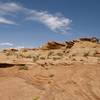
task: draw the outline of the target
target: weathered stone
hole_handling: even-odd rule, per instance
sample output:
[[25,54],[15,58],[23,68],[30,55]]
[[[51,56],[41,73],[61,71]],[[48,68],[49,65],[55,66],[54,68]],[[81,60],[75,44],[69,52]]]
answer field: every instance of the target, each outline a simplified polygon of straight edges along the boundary
[[64,44],[59,43],[52,41],[50,42],[49,42],[43,46],[42,47],[41,49],[48,49],[46,50],[51,49],[59,49],[65,46]]

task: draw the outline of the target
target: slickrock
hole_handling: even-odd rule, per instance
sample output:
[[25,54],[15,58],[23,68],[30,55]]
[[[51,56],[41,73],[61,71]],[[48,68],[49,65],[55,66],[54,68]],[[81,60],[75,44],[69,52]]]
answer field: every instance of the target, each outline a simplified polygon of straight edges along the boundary
[[0,52],[0,100],[100,100],[100,46],[99,39],[92,37],[94,38],[81,38],[76,40],[70,41],[66,41],[63,43],[52,42],[48,42],[47,44],[42,46],[41,48],[33,49],[24,48],[22,49],[7,49]]

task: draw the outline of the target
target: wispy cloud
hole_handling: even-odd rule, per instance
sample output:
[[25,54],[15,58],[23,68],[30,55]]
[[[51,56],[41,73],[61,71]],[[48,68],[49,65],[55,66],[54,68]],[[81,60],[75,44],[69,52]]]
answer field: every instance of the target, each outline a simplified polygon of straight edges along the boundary
[[39,11],[31,9],[29,9],[18,4],[14,3],[0,3],[0,15],[4,17],[4,18],[1,18],[1,23],[4,22],[6,24],[15,24],[15,22],[5,19],[5,14],[6,15],[9,14],[20,13],[20,12],[24,14],[26,18],[24,19],[28,19],[26,21],[30,20],[34,21],[38,21],[46,26],[51,30],[55,32],[64,33],[68,33],[66,32],[70,29],[70,25],[72,21],[72,20],[69,19],[62,15],[63,16],[59,16],[55,14],[52,14],[46,11]]
[[4,13],[2,14],[13,13],[19,11],[20,11],[24,8],[23,7],[15,3],[0,3],[0,12]]
[[15,22],[2,17],[0,17],[0,24],[10,24],[15,25],[16,23]]
[[31,20],[35,20],[39,21],[45,25],[49,27],[48,28],[52,30],[53,31],[57,32],[66,33],[66,31],[70,29],[70,27],[69,27],[72,21],[71,19],[70,21],[70,19],[63,16],[59,16],[51,14],[46,11],[40,11],[42,12],[34,11],[33,11],[31,15],[32,16],[28,18]]
[[9,42],[3,42],[5,43],[0,43],[1,46],[13,46],[13,44]]
[[21,6],[20,6],[15,3],[0,3],[0,24],[6,24],[17,25],[16,22],[15,22],[11,20],[6,18],[6,16],[11,14],[12,12],[14,16],[14,12],[15,13],[19,11],[21,11]]

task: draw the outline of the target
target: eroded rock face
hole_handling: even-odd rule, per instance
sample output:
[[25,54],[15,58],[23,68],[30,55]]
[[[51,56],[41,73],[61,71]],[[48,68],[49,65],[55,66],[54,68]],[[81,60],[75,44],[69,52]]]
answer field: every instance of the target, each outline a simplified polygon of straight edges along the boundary
[[41,47],[43,48],[40,48],[45,50],[46,48],[46,50],[53,49],[59,49],[65,46],[64,44],[59,43],[52,41],[53,42],[49,42],[43,46]]
[[66,40],[65,44],[66,42],[66,48],[71,48],[74,44],[76,42],[71,41],[67,42]]
[[0,52],[0,100],[100,100],[100,44],[97,39],[93,38],[83,38],[79,40],[75,40],[63,43],[51,42],[49,42],[41,48],[39,49],[30,49],[26,48],[19,50],[16,52],[9,55],[6,55],[8,51],[4,53]]
[[93,38],[81,38],[78,40],[84,41],[97,42],[98,44],[99,40],[99,39],[95,37],[91,37]]

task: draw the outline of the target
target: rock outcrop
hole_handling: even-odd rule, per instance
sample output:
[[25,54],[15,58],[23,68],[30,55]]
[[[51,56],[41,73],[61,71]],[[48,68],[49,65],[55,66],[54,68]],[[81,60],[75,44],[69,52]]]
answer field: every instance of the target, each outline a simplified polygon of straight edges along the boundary
[[58,43],[53,41],[52,41],[50,42],[49,42],[41,47],[41,49],[46,50],[55,49],[59,49],[65,46],[65,44]]
[[0,52],[0,100],[100,100],[100,46],[99,39],[95,38],[80,38],[79,40],[75,40],[67,42],[67,41],[63,43],[58,43],[53,41],[48,43],[44,45],[40,48],[34,49],[30,49],[26,48],[15,50],[17,49],[7,49],[2,52]]
[[67,49],[72,47],[73,46],[75,42],[73,41],[66,42],[68,41],[64,42],[66,43],[66,47]]
[[96,42],[98,43],[99,41],[100,40],[95,37],[91,37],[93,38],[82,38],[78,39],[81,41],[85,41]]

